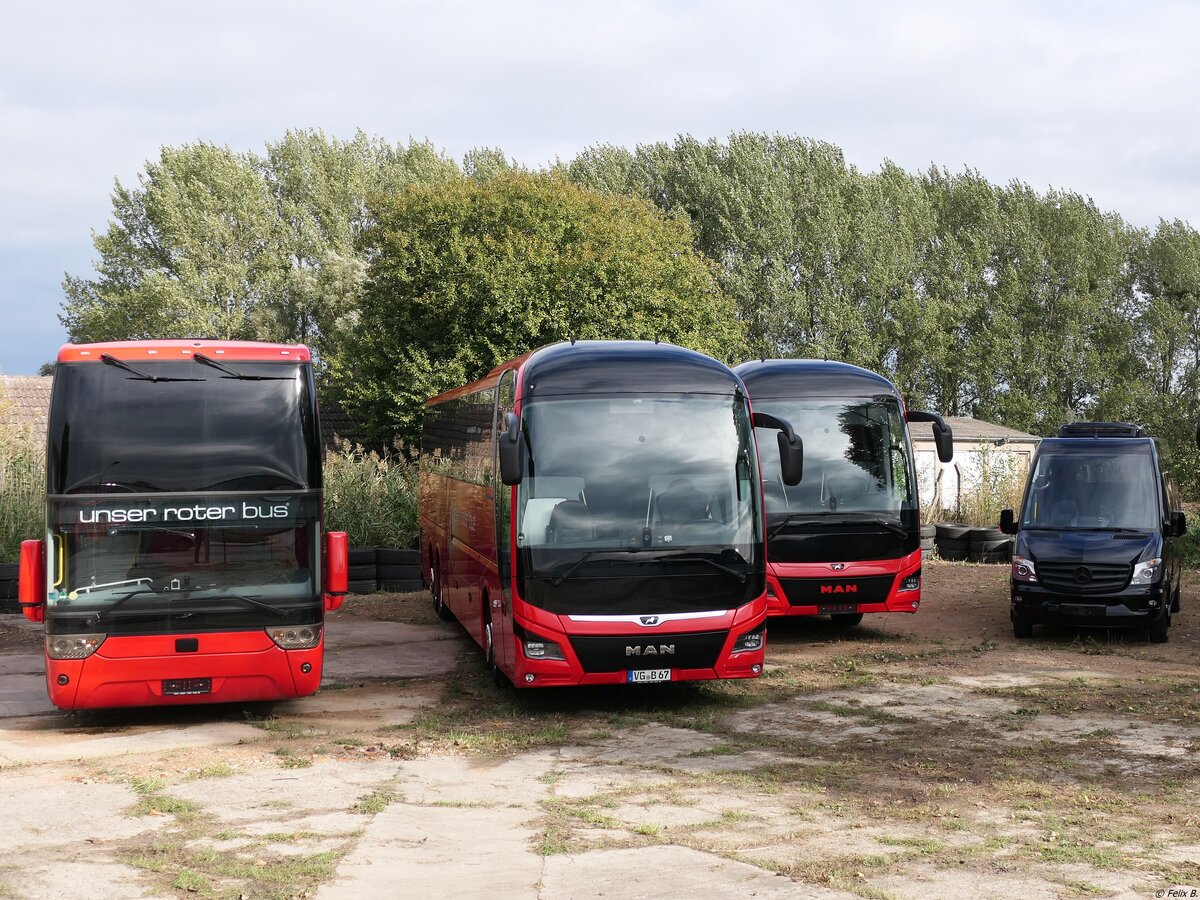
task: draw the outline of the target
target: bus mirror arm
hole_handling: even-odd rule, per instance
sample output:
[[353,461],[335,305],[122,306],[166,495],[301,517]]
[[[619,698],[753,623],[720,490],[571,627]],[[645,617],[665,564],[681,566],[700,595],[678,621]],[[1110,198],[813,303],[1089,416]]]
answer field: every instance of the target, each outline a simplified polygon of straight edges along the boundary
[[522,481],[525,450],[525,437],[521,430],[518,416],[512,411],[505,413],[506,430],[499,436],[499,459],[501,479],[504,485],[516,485]]
[[908,422],[927,422],[932,423],[933,434],[939,460],[944,463],[950,463],[953,458],[953,436],[952,429],[938,413],[909,410],[906,415]]
[[348,591],[348,569],[349,565],[348,548],[348,535],[344,532],[328,532],[326,536],[326,588],[325,607],[327,611],[337,610],[342,605],[343,597]]
[[781,472],[783,483],[789,486],[795,486],[801,482],[803,474],[803,443],[787,420],[763,412],[754,412],[753,417],[753,425],[757,428],[777,429]]
[[19,562],[19,585],[18,598],[22,613],[31,622],[39,623],[44,621],[47,595],[44,540],[26,540],[21,543]]

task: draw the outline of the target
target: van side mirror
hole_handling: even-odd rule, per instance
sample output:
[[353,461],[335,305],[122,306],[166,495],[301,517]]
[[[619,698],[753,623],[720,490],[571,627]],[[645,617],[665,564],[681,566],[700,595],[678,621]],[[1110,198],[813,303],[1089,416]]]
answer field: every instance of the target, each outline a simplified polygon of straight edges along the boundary
[[999,529],[1003,533],[1011,535],[1015,535],[1017,530],[1014,513],[1013,509],[1002,509],[1000,515]]
[[524,461],[526,451],[524,434],[520,428],[520,423],[516,414],[510,411],[505,414],[506,431],[499,436],[499,457],[501,480],[504,485],[516,485],[522,481]]
[[787,420],[765,413],[753,412],[752,423],[755,428],[777,429],[780,433],[777,435],[782,479],[787,486],[795,486],[801,482],[803,474],[803,441],[796,435],[792,426]]
[[44,621],[47,591],[45,561],[45,540],[26,540],[21,543],[20,550],[18,574],[19,581],[18,600],[22,612],[28,620],[35,623]]
[[329,532],[326,536],[326,588],[325,609],[329,611],[336,610],[342,605],[343,597],[348,591],[348,535],[344,532]]
[[945,464],[953,460],[953,436],[952,429],[939,414],[921,411],[909,410],[906,417],[909,422],[927,422],[932,423],[932,428],[938,459]]
[[1187,532],[1187,525],[1185,512],[1181,510],[1176,510],[1171,512],[1170,519],[1170,531],[1172,536],[1184,536]]

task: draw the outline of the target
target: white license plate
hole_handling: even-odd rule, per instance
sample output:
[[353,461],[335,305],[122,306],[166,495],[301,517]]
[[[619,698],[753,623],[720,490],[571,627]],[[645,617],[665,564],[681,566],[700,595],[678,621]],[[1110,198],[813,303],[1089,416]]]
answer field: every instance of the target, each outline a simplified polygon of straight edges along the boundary
[[671,679],[671,669],[628,670],[627,675],[627,681],[630,683],[642,683],[669,682]]

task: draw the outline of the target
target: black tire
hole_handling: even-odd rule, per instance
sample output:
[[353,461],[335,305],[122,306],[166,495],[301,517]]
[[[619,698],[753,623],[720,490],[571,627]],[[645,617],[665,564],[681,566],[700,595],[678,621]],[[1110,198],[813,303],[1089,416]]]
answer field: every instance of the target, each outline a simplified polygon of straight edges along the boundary
[[920,527],[920,536],[922,540],[935,538],[937,534],[937,526],[932,524],[927,524]]
[[379,586],[381,591],[392,593],[412,593],[424,591],[426,588],[425,584],[419,579],[413,580],[402,580],[380,581]]
[[920,541],[920,546],[922,550],[927,551],[933,550],[935,545],[935,537],[922,537]]
[[376,548],[375,562],[381,567],[388,566],[420,566],[419,550],[409,549]]
[[971,526],[954,523],[944,523],[935,525],[935,533],[939,543],[944,539],[958,540],[968,538],[969,532],[973,530]]
[[1148,626],[1148,638],[1151,643],[1167,643],[1169,639],[1170,615],[1169,607],[1163,610]]
[[440,576],[436,567],[432,567],[430,574],[430,583],[429,587],[432,598],[433,609],[440,620],[449,622],[454,620],[454,613],[442,602]]
[[18,592],[19,581],[15,579],[0,578],[0,600],[7,599],[16,599]]
[[348,552],[348,564],[352,567],[365,565],[369,564],[374,565],[376,561],[376,552],[375,548],[351,548]]
[[377,568],[373,562],[369,564],[359,564],[350,566],[348,572],[348,577],[350,581],[371,581],[373,582],[377,580]]
[[936,544],[939,555],[942,559],[954,561],[966,559],[969,551],[969,542],[964,538],[949,538],[937,537]]
[[969,539],[972,544],[977,546],[990,543],[1002,542],[1008,540],[1008,536],[997,527],[979,527],[977,528],[972,528],[969,534]]
[[863,620],[863,613],[842,613],[840,614],[832,614],[830,618],[835,626],[839,628],[849,628],[857,625]]
[[359,581],[351,580],[348,584],[348,589],[351,594],[372,594],[377,592],[378,589],[375,580],[365,581]]
[[419,563],[411,564],[377,564],[376,570],[378,581],[397,581],[420,580],[421,574]]
[[1018,639],[1027,639],[1033,637],[1033,624],[1026,621],[1014,620],[1012,624],[1013,628],[1014,637]]

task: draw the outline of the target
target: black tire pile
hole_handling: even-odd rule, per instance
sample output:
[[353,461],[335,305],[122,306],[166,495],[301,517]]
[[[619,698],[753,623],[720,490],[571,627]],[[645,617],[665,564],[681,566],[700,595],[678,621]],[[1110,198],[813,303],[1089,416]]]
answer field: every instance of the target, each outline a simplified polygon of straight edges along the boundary
[[16,613],[20,611],[18,603],[18,576],[19,568],[18,564],[0,564],[0,613]]
[[943,559],[950,561],[968,560],[983,563],[1002,563],[1012,558],[1012,538],[994,527],[975,527],[953,523],[945,523],[935,526],[935,541],[939,556]]
[[349,550],[349,592],[356,594],[369,594],[381,591],[392,592],[412,592],[422,590],[424,586],[421,580],[418,550],[407,549],[377,548],[354,548]]

